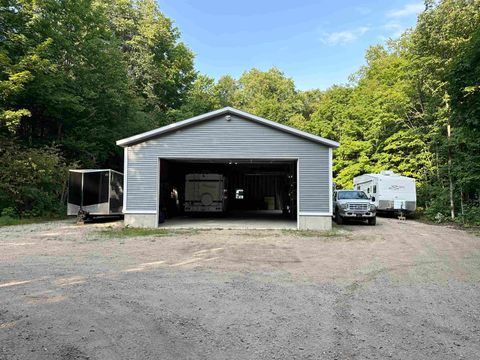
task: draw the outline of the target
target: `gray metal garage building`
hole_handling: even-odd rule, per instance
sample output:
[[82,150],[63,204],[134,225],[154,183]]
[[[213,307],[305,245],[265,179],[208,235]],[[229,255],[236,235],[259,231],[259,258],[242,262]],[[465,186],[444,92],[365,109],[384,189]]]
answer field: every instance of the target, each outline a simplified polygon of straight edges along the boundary
[[[226,179],[225,195],[228,199],[227,216],[236,216],[241,213],[246,220],[249,216],[261,216],[263,211],[282,217],[286,214],[294,219],[299,229],[330,229],[332,209],[332,150],[339,146],[337,142],[316,136],[233,108],[227,107],[121,140],[117,141],[117,145],[124,147],[124,212],[126,225],[142,227],[157,227],[170,222],[174,217],[184,216],[182,199],[185,188],[185,176],[190,173],[222,173]],[[171,209],[169,196],[173,188],[178,193],[177,208]],[[270,199],[271,204],[267,205],[265,199]],[[242,196],[237,196],[241,188]]]

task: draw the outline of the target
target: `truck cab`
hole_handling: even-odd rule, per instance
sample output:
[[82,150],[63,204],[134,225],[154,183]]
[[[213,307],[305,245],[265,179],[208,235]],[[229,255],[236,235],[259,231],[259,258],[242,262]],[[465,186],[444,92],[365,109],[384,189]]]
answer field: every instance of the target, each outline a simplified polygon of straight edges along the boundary
[[347,219],[367,220],[369,225],[376,225],[376,207],[372,202],[365,192],[357,190],[335,190],[333,194],[333,213],[334,219],[337,224],[342,224]]

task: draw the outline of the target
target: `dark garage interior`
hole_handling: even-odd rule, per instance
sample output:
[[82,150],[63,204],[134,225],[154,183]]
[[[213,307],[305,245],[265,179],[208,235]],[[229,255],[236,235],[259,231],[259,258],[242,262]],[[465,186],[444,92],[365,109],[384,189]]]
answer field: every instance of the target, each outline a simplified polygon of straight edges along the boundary
[[[206,160],[178,159],[160,159],[160,189],[159,206],[160,212],[159,223],[168,223],[170,219],[191,218],[208,218],[251,219],[249,218],[272,220],[278,219],[284,221],[288,219],[296,220],[297,214],[297,160],[274,160],[210,159]],[[186,200],[190,193],[186,188],[186,180],[189,175],[193,176],[218,177],[222,179],[221,186],[218,180],[202,180],[209,182],[217,182],[215,186],[223,188],[222,210],[208,211],[206,207],[201,208],[200,211],[187,211]]]

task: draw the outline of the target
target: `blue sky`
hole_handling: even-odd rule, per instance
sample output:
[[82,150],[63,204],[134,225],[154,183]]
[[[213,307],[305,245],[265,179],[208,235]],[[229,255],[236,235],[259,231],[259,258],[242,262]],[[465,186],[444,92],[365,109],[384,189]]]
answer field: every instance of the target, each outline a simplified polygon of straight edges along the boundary
[[158,0],[161,11],[173,20],[182,33],[182,39],[196,55],[195,66],[202,73],[218,79],[222,75],[228,74],[237,78],[245,71],[254,67],[265,70],[273,66],[277,67],[294,80],[298,88],[303,90],[315,88],[325,89],[334,84],[346,83],[350,74],[354,73],[364,62],[364,53],[369,46],[382,42],[391,37],[395,38],[404,30],[414,25],[417,13],[423,9],[423,1],[381,0],[358,1],[294,0],[248,0],[238,1],[204,0]]

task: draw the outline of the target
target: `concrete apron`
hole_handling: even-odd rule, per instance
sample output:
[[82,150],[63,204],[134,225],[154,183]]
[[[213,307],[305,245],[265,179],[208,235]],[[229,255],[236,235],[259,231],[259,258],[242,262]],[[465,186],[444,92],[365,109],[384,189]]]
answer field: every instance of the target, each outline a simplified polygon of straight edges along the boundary
[[[157,216],[154,214],[125,214],[125,225],[133,227],[140,227],[153,228],[157,227],[164,228],[178,228],[231,229],[297,229],[297,222],[293,219],[289,219],[279,216],[243,216],[237,217],[233,216],[224,218],[220,217],[192,217],[184,216],[168,219],[163,223],[157,225]],[[304,230],[330,230],[332,225],[331,217],[327,216],[307,216],[301,215],[299,218],[299,229]]]

